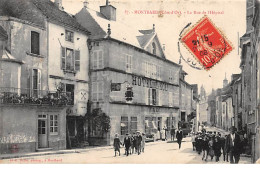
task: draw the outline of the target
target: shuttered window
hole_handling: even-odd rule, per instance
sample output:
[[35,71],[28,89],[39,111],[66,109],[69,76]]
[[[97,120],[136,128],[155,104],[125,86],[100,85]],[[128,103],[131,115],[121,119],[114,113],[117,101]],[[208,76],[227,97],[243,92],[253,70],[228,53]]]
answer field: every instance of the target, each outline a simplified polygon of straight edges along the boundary
[[80,71],[80,51],[78,50],[73,50],[68,48],[62,47],[61,48],[61,68],[62,70],[71,71]]
[[103,55],[103,51],[99,50],[95,51],[94,50],[92,57],[92,69],[102,69],[104,66]]
[[38,44],[40,44],[39,40],[40,42],[39,33],[37,32],[32,31],[31,34],[31,53],[35,54],[40,55],[40,45]]

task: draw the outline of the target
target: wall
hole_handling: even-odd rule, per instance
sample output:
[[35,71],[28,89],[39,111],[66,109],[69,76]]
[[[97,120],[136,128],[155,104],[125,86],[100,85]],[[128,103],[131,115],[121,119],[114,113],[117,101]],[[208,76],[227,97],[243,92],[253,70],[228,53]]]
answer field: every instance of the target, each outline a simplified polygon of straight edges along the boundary
[[[25,89],[27,88],[31,88],[32,84],[31,75],[32,77],[32,69],[40,69],[42,74],[41,77],[42,84],[41,87],[42,90],[46,90],[48,89],[47,84],[47,34],[45,29],[43,28],[37,27],[27,24],[22,23],[17,21],[8,21],[2,20],[1,19],[0,24],[7,32],[8,36],[7,48],[16,59],[21,60],[25,62],[26,63],[22,65],[21,70],[21,88]],[[33,55],[29,52],[31,52],[31,31],[34,31],[39,33],[40,37],[40,55]]]
[[[56,86],[61,82],[67,84],[74,84],[74,107],[70,110],[72,110],[72,115],[85,115],[87,109],[87,105],[89,89],[88,83],[89,79],[88,71],[89,69],[89,53],[87,45],[87,37],[85,34],[72,30],[65,28],[61,26],[50,23],[48,23],[49,43],[48,49],[49,55],[49,76],[51,77],[49,80],[49,89],[52,91],[56,91]],[[61,46],[75,50],[80,50],[80,70],[75,73],[64,72],[61,68]],[[74,43],[65,40],[65,29],[74,32]]]
[[[48,140],[48,147],[55,149],[53,150],[60,149],[66,149],[66,113],[64,108],[47,107],[45,108],[41,106],[15,105],[17,106],[11,105],[2,105],[0,108],[0,142],[1,147],[0,152],[1,154],[16,153],[31,152],[35,152],[38,147],[38,115],[43,113],[48,114],[55,114],[59,115],[58,126],[59,131],[58,135],[49,135]],[[46,130],[49,131],[49,129]]]

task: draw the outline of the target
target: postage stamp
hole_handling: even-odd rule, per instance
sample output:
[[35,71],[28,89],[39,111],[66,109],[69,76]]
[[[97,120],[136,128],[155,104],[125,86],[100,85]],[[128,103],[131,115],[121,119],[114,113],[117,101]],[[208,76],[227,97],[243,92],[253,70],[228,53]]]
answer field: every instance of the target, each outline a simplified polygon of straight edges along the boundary
[[225,56],[230,52],[231,52],[233,48],[231,44],[221,32],[212,22],[207,16],[204,16],[200,21],[189,30],[181,37],[181,41],[184,45],[198,60],[203,66],[206,70],[210,69],[216,64]]

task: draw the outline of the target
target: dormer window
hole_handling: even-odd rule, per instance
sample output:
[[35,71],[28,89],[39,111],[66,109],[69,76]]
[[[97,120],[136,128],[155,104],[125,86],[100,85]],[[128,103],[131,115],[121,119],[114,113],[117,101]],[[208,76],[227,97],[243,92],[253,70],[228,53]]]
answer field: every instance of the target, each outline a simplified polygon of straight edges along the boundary
[[155,56],[156,54],[156,45],[153,41],[152,46],[152,52]]
[[71,31],[66,30],[65,33],[66,34],[65,37],[66,41],[72,42],[73,44],[74,40],[74,33]]

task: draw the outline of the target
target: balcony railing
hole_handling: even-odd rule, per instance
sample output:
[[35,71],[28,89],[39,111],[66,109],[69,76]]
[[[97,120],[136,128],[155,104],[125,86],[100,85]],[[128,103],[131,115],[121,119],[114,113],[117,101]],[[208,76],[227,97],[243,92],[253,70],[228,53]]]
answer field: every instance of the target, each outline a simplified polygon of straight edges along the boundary
[[28,89],[12,88],[0,87],[0,104],[28,104],[47,105],[57,105],[61,106],[68,105],[74,105],[72,95],[70,92],[50,91],[33,89]]

